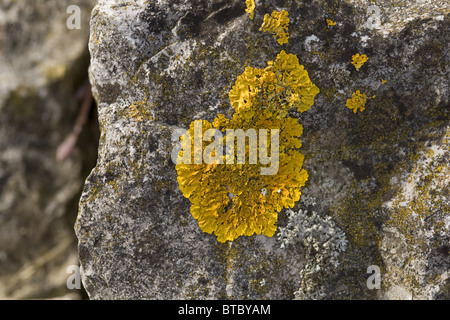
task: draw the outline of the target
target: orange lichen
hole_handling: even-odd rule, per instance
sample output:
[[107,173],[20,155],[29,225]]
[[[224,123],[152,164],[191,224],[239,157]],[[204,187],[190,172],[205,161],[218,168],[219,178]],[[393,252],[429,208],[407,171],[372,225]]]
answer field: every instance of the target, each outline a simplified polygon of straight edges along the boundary
[[236,82],[229,94],[231,105],[237,111],[245,109],[267,109],[272,112],[279,112],[294,108],[301,112],[308,110],[314,104],[314,97],[319,93],[319,89],[310,81],[307,71],[300,65],[297,56],[281,51],[274,62],[270,60],[266,69],[260,69],[249,67],[246,68],[244,73],[238,77]]
[[352,61],[351,63],[355,66],[356,70],[360,71],[359,70],[368,60],[368,59],[367,55],[363,54],[361,55],[358,53],[352,56]]
[[246,0],[246,6],[247,6],[245,10],[249,15],[249,18],[252,20],[254,16],[254,12],[256,5],[254,0]]
[[287,43],[289,38],[288,28],[289,22],[288,12],[284,10],[280,11],[273,11],[271,15],[267,14],[264,17],[263,23],[259,31],[267,32],[274,35],[274,37],[280,45]]
[[353,93],[352,98],[351,98],[347,100],[346,105],[349,109],[354,110],[352,111],[357,114],[358,108],[361,112],[365,110],[365,105],[367,100],[367,96],[365,94],[361,94],[359,89],[357,91]]
[[334,21],[330,19],[326,19],[327,25],[330,26],[335,26],[336,25],[336,21],[335,23]]
[[126,111],[128,116],[138,122],[142,122],[146,119],[150,119],[152,117],[151,116],[148,110],[148,103],[146,99],[144,101],[140,101],[130,105]]
[[[284,208],[292,208],[301,196],[300,188],[307,182],[308,174],[302,167],[304,157],[298,150],[301,146],[300,137],[304,129],[296,119],[287,117],[287,111],[293,107],[302,112],[310,108],[319,89],[310,80],[307,73],[299,63],[296,56],[282,51],[274,61],[270,61],[266,69],[246,68],[244,73],[237,79],[235,85],[229,94],[231,106],[236,110],[231,119],[219,114],[213,122],[201,121],[191,123],[190,128],[182,138],[182,149],[179,154],[176,167],[180,189],[191,202],[191,212],[194,218],[198,220],[200,228],[207,233],[215,233],[219,242],[231,241],[242,235],[263,234],[270,237],[274,235],[279,211]],[[259,146],[246,145],[244,158],[249,162],[240,163],[237,156],[228,150],[236,150],[236,141],[230,133],[240,129],[246,132],[253,129],[260,131]],[[268,164],[261,159],[261,141],[266,143],[263,156],[273,156],[276,151],[276,172],[267,175],[261,174],[261,168]],[[203,144],[197,145],[196,135],[205,135],[209,129],[217,129],[214,142],[207,146]],[[203,156],[215,161],[195,163],[195,158]],[[250,159],[253,152],[259,152],[260,158],[252,163]],[[220,153],[226,143],[227,151],[225,155]],[[273,130],[279,133],[278,140],[274,139]],[[213,143],[218,148],[209,148]],[[279,145],[279,149],[274,148],[275,144]]]

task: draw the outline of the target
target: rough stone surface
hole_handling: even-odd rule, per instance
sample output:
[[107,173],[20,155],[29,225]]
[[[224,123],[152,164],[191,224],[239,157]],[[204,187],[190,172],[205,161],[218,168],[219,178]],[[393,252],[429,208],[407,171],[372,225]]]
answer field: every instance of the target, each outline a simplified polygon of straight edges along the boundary
[[71,159],[62,163],[57,163],[55,156],[56,149],[72,129],[79,107],[75,97],[76,89],[87,79],[89,23],[90,13],[95,1],[82,0],[70,1],[81,8],[81,30],[69,30],[66,26],[68,4],[64,1],[53,0],[43,1],[17,1],[1,0],[0,5],[0,245],[0,298],[42,298],[66,295],[67,266],[78,264],[76,241],[73,226],[76,217],[77,205],[83,182],[95,160],[95,140],[88,142],[95,135],[82,134],[83,147],[77,147]]
[[[98,2],[92,14],[90,46],[91,57],[90,78],[98,105],[101,133],[98,164],[85,183],[76,226],[84,285],[91,299],[172,299],[185,298],[292,299],[305,282],[317,287],[315,298],[342,299],[448,299],[450,295],[449,264],[449,138],[449,7],[447,1],[373,1],[380,11],[379,23],[367,22],[372,16],[365,1],[256,1],[255,19],[249,20],[244,0],[226,1],[134,1],[126,5],[104,0]],[[211,234],[203,233],[189,211],[190,205],[178,188],[176,172],[170,156],[174,143],[170,137],[175,128],[186,128],[195,119],[213,120],[219,113],[232,115],[227,93],[246,66],[264,68],[282,49],[297,56],[321,91],[311,109],[302,114],[292,113],[304,127],[302,152],[306,157],[304,168],[309,172],[308,197],[316,198],[314,210],[319,216],[328,217],[348,242],[345,252],[338,254],[339,266],[326,266],[317,282],[301,278],[304,268],[311,266],[314,253],[300,244],[283,248],[277,237],[251,236],[222,244]],[[258,31],[265,13],[284,9],[289,12],[289,43],[280,47],[270,34]],[[345,103],[357,89],[369,96],[365,111],[354,114]],[[382,273],[380,289],[369,289],[367,268],[378,265]],[[350,61],[355,53],[366,54],[370,59],[357,71]],[[289,222],[284,209],[279,215],[278,226],[285,227]],[[312,209],[300,200],[293,209]]]

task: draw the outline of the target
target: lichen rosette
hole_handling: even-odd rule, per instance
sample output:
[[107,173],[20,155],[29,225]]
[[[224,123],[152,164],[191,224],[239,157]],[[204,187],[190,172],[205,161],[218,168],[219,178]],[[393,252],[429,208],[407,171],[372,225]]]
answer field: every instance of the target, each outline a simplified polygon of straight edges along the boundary
[[[226,146],[228,129],[239,129],[246,131],[251,128],[257,130],[266,129],[270,133],[272,129],[278,129],[279,134],[277,163],[278,169],[275,174],[261,175],[261,167],[266,166],[259,160],[251,165],[248,161],[240,165],[235,160],[231,165],[227,159],[227,150],[216,162],[194,164],[194,152],[204,153],[207,146],[203,144],[201,150],[195,150],[194,136],[195,126],[193,121],[188,131],[181,139],[182,148],[176,165],[179,187],[183,194],[191,203],[191,213],[198,222],[203,232],[216,234],[218,242],[231,241],[243,235],[262,234],[271,237],[276,232],[278,212],[285,208],[292,208],[300,198],[301,190],[308,178],[306,170],[302,168],[304,157],[300,152],[303,128],[297,119],[287,117],[287,110],[294,108],[301,112],[308,110],[314,103],[314,97],[320,91],[311,81],[306,70],[300,65],[297,56],[282,51],[274,62],[269,60],[267,68],[261,69],[247,67],[242,75],[238,77],[235,84],[229,94],[231,106],[236,110],[231,119],[219,114],[213,122],[202,120],[202,134],[209,129],[221,130],[222,136],[222,145]],[[182,163],[180,159],[190,143],[191,164]],[[267,135],[267,152],[273,152],[271,134]],[[251,150],[249,142],[245,152],[245,159],[249,160]],[[212,157],[217,156],[213,150]]]

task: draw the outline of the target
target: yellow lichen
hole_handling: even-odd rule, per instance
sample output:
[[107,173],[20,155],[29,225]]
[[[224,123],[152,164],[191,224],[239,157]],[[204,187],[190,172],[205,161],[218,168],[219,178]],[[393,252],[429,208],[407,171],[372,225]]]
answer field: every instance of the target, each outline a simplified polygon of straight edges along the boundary
[[142,115],[140,115],[139,111],[135,105],[134,104],[130,106],[128,111],[128,115],[132,118],[139,122],[142,121],[143,121],[143,119]]
[[280,11],[273,11],[271,15],[267,14],[264,17],[263,23],[259,31],[267,32],[274,35],[274,37],[280,45],[287,43],[289,38],[288,28],[289,22],[288,12],[284,10]]
[[307,110],[314,104],[314,97],[319,93],[319,89],[310,81],[307,71],[300,65],[297,56],[281,51],[274,62],[270,60],[266,69],[260,69],[249,67],[246,68],[244,73],[238,77],[236,83],[230,91],[229,96],[232,107],[237,111],[245,109],[267,109],[271,112],[285,112],[289,109],[295,108],[302,113]]
[[336,22],[332,21],[334,20],[328,19],[326,21],[328,26],[335,26],[336,24]]
[[252,20],[254,16],[254,11],[256,6],[255,5],[255,1],[253,0],[245,0],[247,8],[245,10],[248,14],[249,12],[249,18]]
[[[218,242],[231,241],[242,235],[263,234],[270,237],[274,235],[279,211],[284,208],[292,208],[301,196],[300,188],[307,182],[308,174],[302,167],[304,157],[298,150],[301,146],[300,137],[304,129],[296,119],[287,117],[287,112],[291,107],[303,112],[312,106],[315,95],[320,91],[310,80],[307,73],[299,63],[296,56],[282,51],[274,61],[270,61],[266,69],[246,68],[244,73],[237,79],[235,85],[229,94],[231,106],[236,110],[231,119],[219,114],[212,123],[205,120],[191,123],[189,130],[181,139],[182,149],[179,154],[176,167],[179,186],[183,194],[191,203],[191,213],[198,222],[203,232],[216,234]],[[236,149],[236,140],[228,134],[233,130],[257,130],[266,129],[265,134],[269,133],[266,152],[274,154],[272,130],[279,129],[279,147],[277,161],[277,172],[270,175],[262,175],[260,170],[264,165],[260,159],[252,163],[249,159],[254,147],[247,145],[245,151],[246,163],[239,163],[235,154],[227,152],[223,155],[216,154],[216,149],[211,150],[202,143],[199,150],[195,137],[200,124],[202,136],[210,129],[215,129],[222,133],[222,141],[215,141],[221,147],[232,140],[232,149]],[[216,159],[210,163],[195,162],[195,158],[204,155]],[[261,154],[261,147],[256,147]],[[190,154],[184,155],[187,149]]]
[[144,99],[144,101],[139,101],[129,106],[127,110],[126,111],[128,116],[138,122],[142,122],[146,119],[150,120],[151,118],[150,112],[148,110],[148,104],[147,99]]
[[365,110],[365,105],[367,100],[367,96],[365,94],[361,94],[359,89],[357,91],[353,93],[352,98],[351,98],[347,100],[346,105],[349,109],[354,110],[352,111],[357,114],[358,108],[361,112]]
[[368,60],[368,59],[367,55],[363,54],[361,55],[358,53],[356,53],[356,54],[352,56],[352,61],[351,63],[355,66],[356,70],[360,71],[359,70]]

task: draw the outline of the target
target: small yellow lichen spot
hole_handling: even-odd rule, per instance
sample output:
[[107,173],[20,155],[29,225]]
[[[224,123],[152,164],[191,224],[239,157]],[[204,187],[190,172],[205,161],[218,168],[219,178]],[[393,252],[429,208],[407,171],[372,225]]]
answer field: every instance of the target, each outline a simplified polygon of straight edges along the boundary
[[352,56],[352,61],[351,63],[355,66],[356,70],[359,70],[364,64],[364,63],[368,61],[368,57],[364,54],[360,55],[359,53],[356,54]]
[[148,104],[146,100],[142,101],[140,101],[130,105],[126,111],[128,116],[138,122],[141,122],[147,119],[150,120],[151,116],[149,112],[146,107]]
[[367,100],[367,96],[365,94],[361,94],[359,89],[357,91],[353,93],[352,98],[351,98],[347,100],[346,105],[349,109],[354,110],[352,111],[357,114],[358,108],[361,112],[365,110],[365,105]]
[[382,79],[381,82],[383,85],[387,83],[389,81]]
[[247,7],[245,11],[248,13],[249,13],[249,18],[252,20],[254,16],[254,12],[256,5],[254,0],[246,0],[245,2]]
[[284,10],[280,11],[273,11],[271,15],[267,14],[264,17],[263,23],[259,31],[267,32],[274,35],[274,37],[280,45],[287,43],[289,38],[288,27],[290,20],[288,16],[288,12]]
[[331,20],[332,19],[327,19],[326,21],[328,26],[335,26],[336,24],[337,23]]
[[139,122],[143,121],[143,118],[136,106],[134,104],[130,106],[128,110],[128,115],[135,120]]

